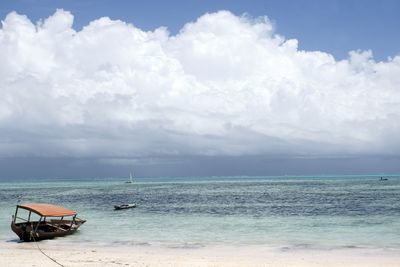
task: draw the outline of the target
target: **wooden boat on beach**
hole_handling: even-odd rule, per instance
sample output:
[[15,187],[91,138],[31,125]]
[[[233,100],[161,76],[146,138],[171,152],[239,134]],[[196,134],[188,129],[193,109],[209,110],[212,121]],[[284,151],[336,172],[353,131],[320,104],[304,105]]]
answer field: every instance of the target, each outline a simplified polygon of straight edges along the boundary
[[[21,240],[26,241],[35,241],[63,236],[75,233],[80,226],[87,221],[77,217],[77,212],[57,205],[42,203],[27,203],[25,204],[17,205],[15,213],[12,217],[11,227],[12,231],[16,233]],[[26,210],[22,213],[27,213],[27,218],[19,217],[21,210]],[[39,218],[36,220],[32,218],[32,217]]]

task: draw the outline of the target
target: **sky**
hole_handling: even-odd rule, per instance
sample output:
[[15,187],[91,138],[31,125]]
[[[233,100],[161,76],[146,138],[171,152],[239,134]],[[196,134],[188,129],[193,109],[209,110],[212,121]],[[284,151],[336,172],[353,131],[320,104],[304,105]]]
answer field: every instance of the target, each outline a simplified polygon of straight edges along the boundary
[[105,177],[123,176],[133,170],[139,176],[268,175],[369,174],[400,173],[400,51],[399,18],[400,2],[394,1],[248,1],[1,1],[0,6],[0,155],[1,179]]

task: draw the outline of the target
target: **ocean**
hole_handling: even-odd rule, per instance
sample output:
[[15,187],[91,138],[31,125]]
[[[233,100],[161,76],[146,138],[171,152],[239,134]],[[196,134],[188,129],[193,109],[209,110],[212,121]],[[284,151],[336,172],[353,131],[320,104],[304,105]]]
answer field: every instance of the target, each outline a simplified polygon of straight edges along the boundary
[[[193,248],[214,245],[259,245],[284,248],[316,248],[320,249],[365,247],[372,248],[400,248],[400,176],[386,176],[388,181],[379,181],[380,176],[361,176],[267,177],[186,177],[136,178],[135,184],[126,184],[125,180],[116,178],[71,180],[67,179],[16,181],[0,182],[0,242],[17,242],[18,238],[10,229],[11,216],[14,212],[16,203],[43,202],[58,204],[77,211],[79,217],[87,220],[77,234],[47,242],[57,242],[81,244],[136,246],[149,246],[153,245],[170,247]],[[113,211],[113,206],[121,203],[137,203],[137,208],[117,211]]]

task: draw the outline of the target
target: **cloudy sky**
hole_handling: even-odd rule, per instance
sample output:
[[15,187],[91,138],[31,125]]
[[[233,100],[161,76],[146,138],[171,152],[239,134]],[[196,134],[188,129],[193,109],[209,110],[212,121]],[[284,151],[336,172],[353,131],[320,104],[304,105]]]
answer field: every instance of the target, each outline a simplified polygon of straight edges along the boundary
[[57,1],[39,1],[37,5],[27,1],[6,1],[0,5],[1,24],[0,35],[0,178],[58,177],[96,177],[121,176],[133,168],[138,176],[187,175],[238,175],[380,173],[400,172],[400,37],[398,31],[400,20],[397,15],[400,5],[391,0],[377,3],[346,1],[333,1],[326,6],[314,1],[291,5],[284,1],[222,2],[217,6],[210,1],[194,1],[192,5],[175,0],[166,7],[163,1],[144,5],[122,1],[111,7],[110,1]]

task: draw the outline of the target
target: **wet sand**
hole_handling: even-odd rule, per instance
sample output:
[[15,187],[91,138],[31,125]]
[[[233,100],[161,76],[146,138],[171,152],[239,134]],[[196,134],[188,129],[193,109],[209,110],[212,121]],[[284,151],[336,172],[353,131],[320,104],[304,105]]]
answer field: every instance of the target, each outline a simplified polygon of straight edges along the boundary
[[[149,246],[116,246],[72,244],[61,244],[54,241],[40,242],[39,246],[46,254],[64,266],[116,266],[157,267],[166,266],[183,267],[192,266],[205,267],[218,266],[241,267],[247,266],[252,267],[262,266],[269,267],[358,267],[400,267],[400,250],[390,249],[352,248],[328,249],[318,249],[302,248],[298,249],[284,248],[274,248],[262,246],[214,246],[195,248],[176,248]],[[59,266],[40,252],[34,243],[3,242],[0,246],[0,266]]]

